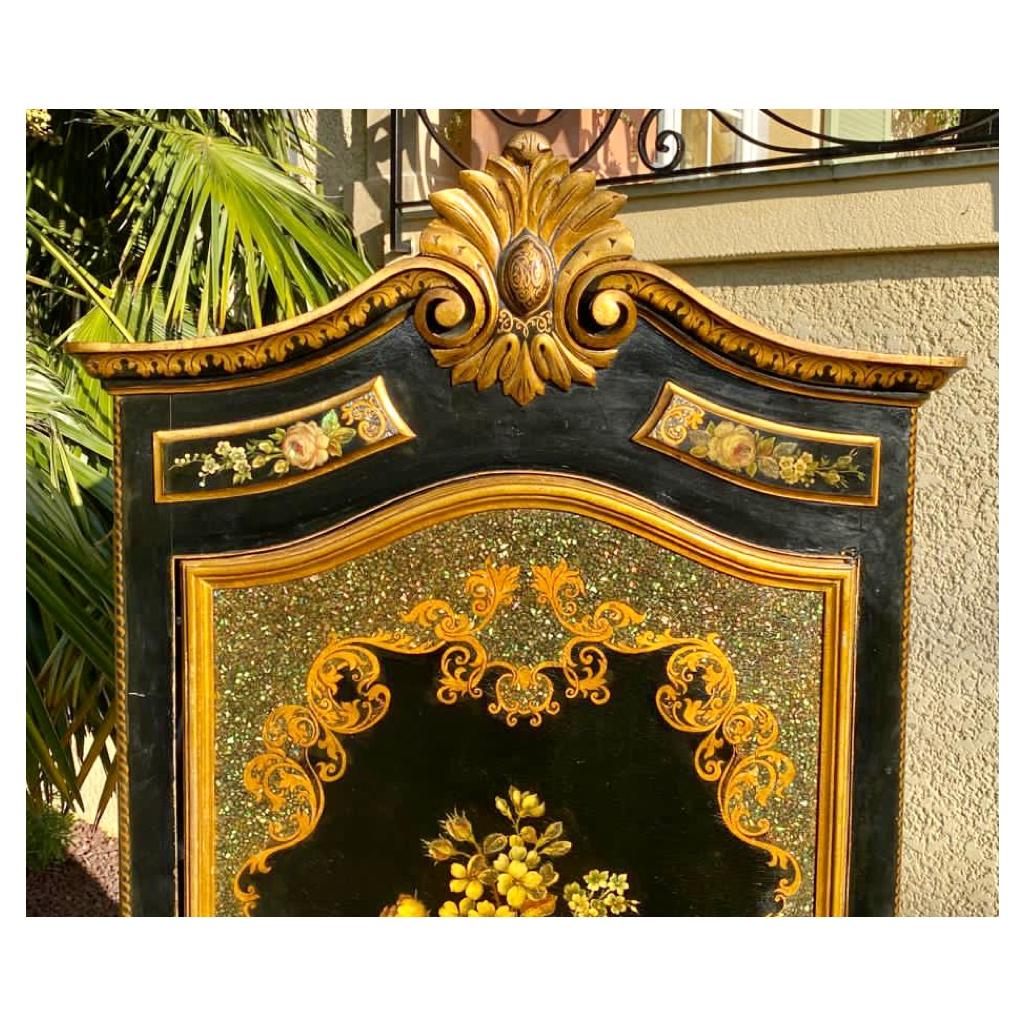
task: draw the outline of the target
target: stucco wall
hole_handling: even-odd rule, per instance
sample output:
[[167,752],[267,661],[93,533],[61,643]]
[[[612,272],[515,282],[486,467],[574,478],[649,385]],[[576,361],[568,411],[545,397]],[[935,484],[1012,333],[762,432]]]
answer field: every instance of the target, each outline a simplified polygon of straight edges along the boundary
[[995,249],[870,254],[677,267],[680,272],[718,301],[752,319],[798,337],[883,351],[966,355],[970,365],[922,407],[919,423],[917,487],[915,504],[900,913],[907,915],[985,915],[997,913],[997,411],[998,263]]

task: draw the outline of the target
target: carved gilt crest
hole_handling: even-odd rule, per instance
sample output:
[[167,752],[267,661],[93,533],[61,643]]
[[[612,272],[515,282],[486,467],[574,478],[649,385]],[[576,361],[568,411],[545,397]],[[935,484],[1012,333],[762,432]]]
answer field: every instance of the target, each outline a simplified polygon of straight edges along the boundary
[[640,316],[695,355],[731,373],[786,390],[828,391],[840,398],[852,391],[892,392],[904,396],[937,390],[964,362],[962,358],[858,352],[785,337],[733,315],[665,268],[633,259],[633,236],[615,217],[627,198],[597,186],[593,172],[572,170],[568,157],[555,155],[541,134],[527,129],[513,136],[499,157],[487,159],[485,169],[460,171],[459,186],[432,194],[430,201],[438,215],[420,234],[420,254],[396,260],[331,303],[287,321],[229,335],[151,342],[70,342],[66,350],[82,360],[87,372],[118,387],[150,385],[159,390],[256,385],[267,370],[290,376],[387,333],[399,317],[410,315],[438,365],[451,371],[452,384],[474,382],[481,391],[496,385],[524,407],[551,384],[567,391],[573,384],[595,385],[598,371],[610,365]]
[[[420,252],[458,264],[470,274],[490,305],[489,328],[450,337],[422,317],[417,320],[439,365],[451,369],[453,383],[474,382],[480,391],[500,383],[504,392],[523,406],[544,392],[547,382],[567,391],[573,383],[595,385],[597,371],[609,365],[635,324],[635,306],[617,292],[606,291],[584,296],[587,273],[603,262],[632,256],[633,236],[615,217],[626,197],[596,186],[592,171],[570,171],[568,158],[554,155],[548,142],[533,130],[515,134],[498,158],[488,159],[485,171],[465,170],[459,174],[460,187],[433,193],[430,202],[439,216],[421,233]],[[450,299],[449,319],[453,319],[461,304]],[[443,325],[442,310],[435,319]]]

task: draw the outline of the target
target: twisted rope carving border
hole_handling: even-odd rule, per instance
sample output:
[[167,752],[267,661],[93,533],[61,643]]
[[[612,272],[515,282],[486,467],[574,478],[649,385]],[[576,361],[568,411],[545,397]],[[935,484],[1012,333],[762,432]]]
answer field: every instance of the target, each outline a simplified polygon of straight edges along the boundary
[[906,747],[907,695],[909,668],[910,610],[914,499],[916,478],[916,452],[919,410],[915,407],[911,412],[908,458],[907,483],[907,500],[905,522],[905,557],[901,641],[900,685],[901,692],[899,721],[900,739],[898,773],[897,835],[895,865],[894,916],[901,916],[903,832]]
[[113,470],[114,504],[113,553],[114,573],[115,621],[114,636],[115,642],[116,738],[119,862],[119,907],[121,916],[131,916],[131,851],[129,801],[126,630],[125,625],[126,606],[125,601],[123,543],[122,415],[120,397],[113,396],[114,453]]

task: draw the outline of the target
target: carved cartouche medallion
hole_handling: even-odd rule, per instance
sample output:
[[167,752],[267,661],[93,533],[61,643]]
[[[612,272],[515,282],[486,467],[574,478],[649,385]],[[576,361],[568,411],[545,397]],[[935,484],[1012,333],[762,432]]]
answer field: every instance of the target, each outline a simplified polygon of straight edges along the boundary
[[566,391],[574,383],[595,385],[598,370],[610,365],[636,323],[635,303],[616,289],[586,289],[584,278],[602,263],[632,256],[633,237],[614,217],[626,198],[596,186],[593,172],[570,171],[568,159],[553,154],[548,143],[536,132],[524,131],[512,138],[499,158],[488,160],[485,171],[465,170],[459,174],[460,187],[434,193],[430,202],[440,216],[421,233],[420,252],[457,264],[469,277],[470,289],[440,289],[417,307],[416,322],[439,365],[451,369],[453,384],[473,381],[480,391],[499,383],[505,393],[524,406],[542,393],[549,382]]
[[503,258],[499,280],[501,297],[514,312],[524,316],[534,312],[549,299],[553,287],[554,273],[552,257],[548,247],[525,231],[509,248]]

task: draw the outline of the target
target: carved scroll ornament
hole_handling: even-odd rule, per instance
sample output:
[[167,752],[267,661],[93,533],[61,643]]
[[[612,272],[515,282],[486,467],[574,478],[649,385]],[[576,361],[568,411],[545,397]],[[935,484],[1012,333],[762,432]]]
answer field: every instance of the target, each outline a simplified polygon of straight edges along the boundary
[[[436,306],[428,293],[417,307],[417,323],[439,365],[451,369],[453,383],[474,382],[480,391],[499,383],[503,391],[523,406],[544,392],[547,382],[567,391],[574,383],[594,385],[599,370],[609,365],[636,324],[635,303],[619,290],[598,288],[584,299],[575,287],[583,275],[606,261],[629,257],[633,251],[632,235],[615,217],[626,197],[597,187],[593,172],[570,172],[568,159],[553,154],[548,143],[537,132],[527,131],[515,135],[498,158],[488,160],[485,171],[464,170],[459,175],[460,187],[435,193],[429,200],[439,215],[421,234],[421,252],[449,260],[470,273],[485,297],[489,311],[480,330],[446,332],[438,328],[466,312],[457,293],[445,293]],[[434,321],[423,314],[433,309]]]

